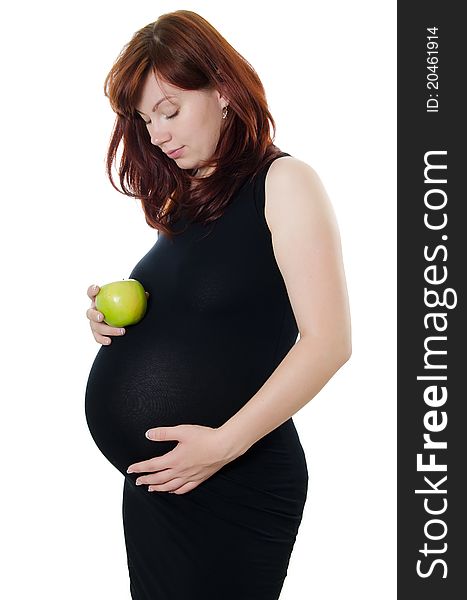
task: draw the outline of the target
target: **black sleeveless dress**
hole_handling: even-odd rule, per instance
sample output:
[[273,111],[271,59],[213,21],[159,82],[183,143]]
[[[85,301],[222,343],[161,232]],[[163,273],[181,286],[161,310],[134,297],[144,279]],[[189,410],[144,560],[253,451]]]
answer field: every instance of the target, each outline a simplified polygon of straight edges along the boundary
[[140,323],[126,328],[124,336],[113,336],[111,345],[100,347],[93,363],[86,386],[85,413],[90,432],[101,453],[124,475],[122,512],[132,599],[137,600],[277,600],[282,588],[307,497],[308,473],[305,456],[292,417],[257,442],[246,452],[190,491],[180,495],[147,490],[148,485],[134,485],[141,473],[126,474],[127,466],[172,451],[178,441],[154,442],[145,438],[147,428],[191,423],[218,428],[237,412],[263,385],[297,340],[298,330],[286,289],[274,256],[271,237],[264,215],[265,177],[272,160],[254,178],[239,189],[220,218],[209,225],[189,223],[185,232],[171,241],[161,233],[156,242],[128,276],[139,280],[150,294],[146,315]]

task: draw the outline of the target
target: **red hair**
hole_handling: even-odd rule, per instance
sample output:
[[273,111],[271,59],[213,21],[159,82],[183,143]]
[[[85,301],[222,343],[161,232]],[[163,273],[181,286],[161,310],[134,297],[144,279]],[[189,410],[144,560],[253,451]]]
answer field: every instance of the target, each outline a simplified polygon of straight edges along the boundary
[[[104,92],[117,116],[106,156],[106,172],[114,188],[124,194],[141,200],[147,224],[164,232],[170,239],[174,233],[169,224],[178,219],[183,210],[189,221],[207,223],[221,216],[230,199],[248,178],[252,179],[263,166],[281,152],[271,141],[275,138],[275,123],[269,111],[263,86],[255,70],[220,34],[207,20],[192,11],[178,10],[161,16],[135,33],[129,43],[125,45],[104,81]],[[152,144],[144,122],[135,109],[141,96],[144,80],[151,70],[161,79],[184,90],[219,90],[229,103],[228,116],[222,127],[216,150],[207,164],[215,168],[210,177],[195,177],[196,169],[181,169],[158,147]],[[120,143],[123,139],[123,150],[118,171],[121,189],[116,188],[111,171]],[[274,136],[270,136],[270,123],[273,127]]]

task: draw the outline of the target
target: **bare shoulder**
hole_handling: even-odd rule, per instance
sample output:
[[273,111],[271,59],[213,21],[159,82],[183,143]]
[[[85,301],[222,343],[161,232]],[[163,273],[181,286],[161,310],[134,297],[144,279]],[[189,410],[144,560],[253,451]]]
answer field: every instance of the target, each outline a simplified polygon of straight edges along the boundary
[[299,222],[308,221],[312,219],[329,217],[332,221],[334,215],[330,201],[322,182],[315,169],[303,161],[291,156],[277,158],[271,165],[268,170],[265,183],[265,216],[268,226],[272,233],[278,230],[284,221],[291,218],[291,214],[295,216],[292,220]]

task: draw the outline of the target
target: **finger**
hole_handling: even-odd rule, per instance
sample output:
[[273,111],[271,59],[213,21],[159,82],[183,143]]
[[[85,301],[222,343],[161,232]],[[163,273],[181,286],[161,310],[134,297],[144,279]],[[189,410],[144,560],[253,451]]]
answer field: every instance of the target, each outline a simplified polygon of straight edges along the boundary
[[153,473],[146,475],[142,475],[137,478],[135,482],[136,485],[162,485],[167,484],[175,479],[179,479],[180,483],[179,484],[183,481],[175,474],[173,469],[166,469],[164,470]]
[[111,326],[104,321],[104,315],[100,312],[92,308],[88,308],[86,312],[86,317],[90,320],[92,329],[102,334],[111,335],[123,335],[125,332],[125,328],[121,327],[115,327]]
[[93,300],[95,296],[96,296],[100,289],[99,286],[95,285],[92,285],[88,287],[87,292],[88,297],[92,300]]
[[98,323],[90,319],[90,325],[93,333],[103,335],[107,335],[120,336],[125,335],[126,331],[123,327],[116,328],[109,325],[105,323]]
[[151,485],[147,488],[149,492],[172,492],[183,487],[184,480],[180,478],[175,478],[170,481],[166,483],[162,484],[155,485]]
[[148,299],[149,295],[149,292],[145,291],[146,296]]
[[178,426],[164,427],[158,427],[147,430],[146,435],[147,438],[153,441],[162,441],[173,440],[182,441],[182,436],[190,426],[186,427],[182,425],[176,425]]
[[[102,324],[98,325],[91,321],[90,322],[91,329],[95,340],[99,343],[106,346],[110,345],[112,340],[104,335],[102,334],[107,332],[98,332],[98,328],[104,327]],[[122,328],[116,330],[107,326],[105,327],[109,327],[110,335],[125,335],[125,330]],[[122,331],[123,329],[123,333],[116,333]]]
[[103,322],[104,316],[104,315],[96,309],[92,307],[87,309],[86,314],[87,318],[92,321],[99,323],[99,322]]
[[187,484],[183,485],[179,488],[169,492],[170,493],[174,493],[178,495],[181,495],[190,491],[191,491],[203,482],[188,482]]
[[94,337],[97,342],[102,344],[106,346],[110,345],[112,341],[110,338],[102,336],[102,335],[96,333],[95,332]]
[[155,457],[148,460],[133,464],[128,467],[127,473],[140,472],[149,472],[160,471],[169,467],[170,458],[168,460],[166,456],[170,456],[174,451],[173,450],[159,457]]

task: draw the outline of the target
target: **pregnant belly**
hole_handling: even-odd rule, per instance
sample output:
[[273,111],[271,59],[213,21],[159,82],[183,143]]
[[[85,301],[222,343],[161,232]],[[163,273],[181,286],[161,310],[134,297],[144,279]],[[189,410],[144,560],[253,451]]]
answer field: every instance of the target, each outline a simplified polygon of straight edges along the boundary
[[217,428],[235,413],[247,399],[247,394],[238,389],[238,373],[234,372],[228,359],[223,367],[217,354],[215,369],[209,358],[201,352],[197,354],[190,348],[182,343],[174,343],[173,337],[155,339],[148,336],[138,335],[129,328],[123,338],[113,338],[110,346],[100,348],[92,365],[86,386],[85,399],[85,415],[90,432],[98,448],[111,463],[124,474],[130,464],[164,454],[176,447],[178,441],[156,442],[148,440],[145,436],[147,429],[160,426],[172,426],[182,424],[197,424]]

